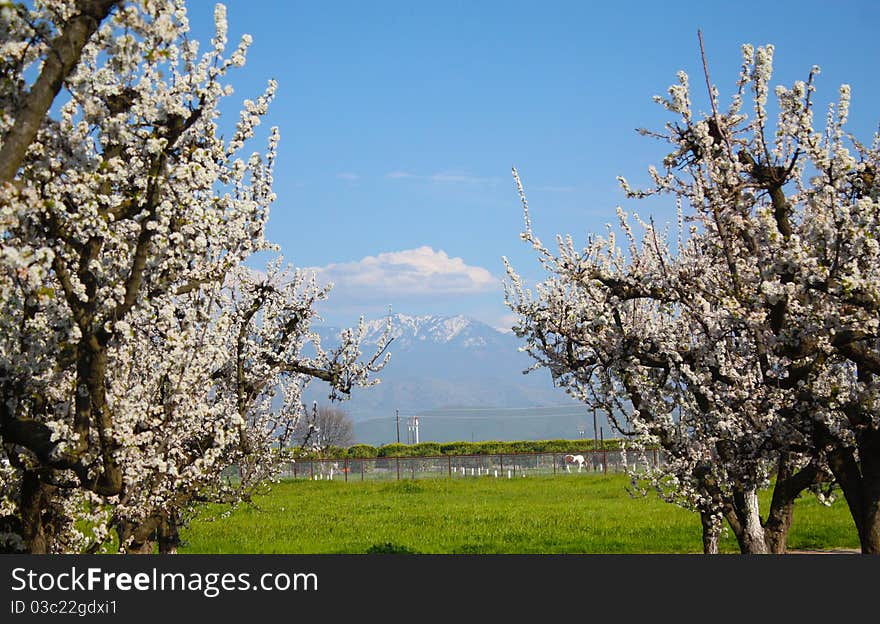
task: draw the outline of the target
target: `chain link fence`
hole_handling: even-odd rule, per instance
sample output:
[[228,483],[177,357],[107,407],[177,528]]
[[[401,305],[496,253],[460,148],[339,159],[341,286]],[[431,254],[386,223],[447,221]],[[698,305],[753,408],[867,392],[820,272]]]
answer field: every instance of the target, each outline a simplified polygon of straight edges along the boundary
[[[615,450],[575,450],[565,453],[530,453],[463,455],[444,455],[420,457],[394,457],[297,460],[289,462],[283,467],[282,478],[297,479],[359,481],[440,478],[471,478],[482,477],[505,478],[520,478],[539,475],[568,475],[622,472],[627,468],[622,452]],[[655,450],[648,452],[646,459],[653,467],[662,461],[662,452]],[[627,457],[631,465],[635,458],[631,452]]]

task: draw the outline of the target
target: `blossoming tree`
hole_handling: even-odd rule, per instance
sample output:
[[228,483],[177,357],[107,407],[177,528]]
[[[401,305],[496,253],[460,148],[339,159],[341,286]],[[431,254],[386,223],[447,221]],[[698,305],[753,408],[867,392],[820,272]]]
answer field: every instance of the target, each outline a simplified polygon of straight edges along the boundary
[[[215,10],[216,33],[206,51],[190,38],[183,0],[104,1],[100,0],[47,0],[33,5],[2,5],[0,156],[0,469],[0,528],[7,548],[38,552],[74,551],[102,544],[115,527],[123,549],[139,549],[157,535],[171,545],[181,513],[197,500],[238,500],[269,475],[280,458],[276,448],[299,414],[299,391],[310,378],[325,379],[338,397],[355,385],[369,385],[382,364],[378,357],[361,359],[359,332],[347,331],[339,348],[326,353],[310,328],[315,302],[327,294],[303,275],[273,267],[262,277],[242,266],[255,252],[275,250],[262,236],[273,196],[271,182],[278,132],[272,129],[266,154],[242,155],[275,92],[272,80],[262,97],[246,101],[232,135],[225,140],[218,129],[219,105],[233,90],[224,83],[229,70],[244,65],[249,36],[227,55],[225,9]],[[233,466],[240,472],[234,486],[222,474]],[[85,534],[75,526],[78,519],[92,527]]]
[[359,347],[365,327],[342,332],[341,346],[328,353],[310,328],[316,302],[328,294],[304,273],[279,271],[277,263],[266,276],[238,266],[227,283],[202,288],[163,306],[164,318],[147,317],[132,323],[133,339],[116,353],[110,385],[116,393],[119,409],[138,416],[127,421],[123,436],[134,443],[125,448],[131,481],[125,484],[119,503],[113,507],[109,522],[94,524],[113,527],[127,551],[153,550],[152,538],[156,538],[161,553],[175,550],[178,540],[178,529],[196,504],[205,501],[232,503],[250,499],[255,490],[276,477],[279,466],[289,459],[285,450],[303,420],[302,389],[314,377],[328,382],[336,398],[342,398],[355,385],[371,385],[370,373],[380,370],[384,363],[379,359],[385,344],[367,361],[362,361]]
[[[877,139],[869,149],[844,133],[850,89],[842,86],[838,103],[830,109],[824,133],[813,130],[814,67],[806,81],[776,89],[779,111],[775,129],[771,128],[767,108],[774,47],[744,47],[744,65],[729,109],[719,112],[717,93],[710,85],[711,112],[696,115],[691,109],[688,77],[682,72],[666,98],[655,98],[679,119],[660,132],[640,131],[668,143],[672,149],[661,170],[651,167],[652,188],[641,192],[620,181],[629,198],[672,195],[679,210],[678,236],[670,238],[651,222],[639,222],[644,235],[635,236],[628,217],[621,213],[621,225],[630,245],[624,251],[610,238],[595,238],[581,251],[569,239],[559,239],[559,254],[552,254],[532,233],[527,211],[524,239],[533,245],[551,277],[539,285],[534,297],[524,289],[515,271],[509,267],[508,304],[521,316],[517,332],[528,340],[526,348],[578,397],[629,412],[629,422],[620,428],[645,443],[661,443],[671,461],[651,479],[671,499],[701,511],[708,551],[722,516],[730,523],[744,552],[784,551],[794,498],[830,470],[847,500],[865,552],[879,552],[880,430],[875,406],[878,284],[877,251]],[[763,523],[758,512],[756,491],[776,475],[771,511]],[[747,94],[753,105],[751,117],[742,110]]]

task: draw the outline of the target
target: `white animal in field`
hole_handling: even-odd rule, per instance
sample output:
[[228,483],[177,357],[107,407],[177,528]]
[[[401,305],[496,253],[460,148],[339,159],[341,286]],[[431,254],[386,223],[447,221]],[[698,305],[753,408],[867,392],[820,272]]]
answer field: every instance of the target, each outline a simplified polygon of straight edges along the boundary
[[584,466],[585,460],[584,456],[579,454],[575,455],[568,454],[564,456],[564,460],[566,464],[566,471],[571,472],[570,468],[572,464],[578,464],[578,472],[580,472]]

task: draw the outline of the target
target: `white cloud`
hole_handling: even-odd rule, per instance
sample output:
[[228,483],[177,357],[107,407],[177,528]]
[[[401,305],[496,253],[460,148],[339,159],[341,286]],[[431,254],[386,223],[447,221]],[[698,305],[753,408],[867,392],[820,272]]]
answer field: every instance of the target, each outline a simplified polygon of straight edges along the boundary
[[347,172],[336,173],[336,178],[341,180],[350,181],[356,181],[360,179],[360,177],[358,174]]
[[413,174],[405,171],[393,171],[386,174],[386,178],[393,179],[408,179],[418,177]]
[[513,333],[512,327],[518,322],[520,317],[516,314],[506,314],[498,318],[494,328],[503,333]]
[[458,173],[436,173],[426,177],[433,182],[464,183],[478,183],[486,181],[485,179]]
[[383,300],[393,304],[395,299],[406,299],[478,294],[494,291],[500,288],[500,281],[485,268],[466,264],[462,258],[448,256],[446,252],[425,246],[414,249],[380,253],[375,256],[367,256],[356,262],[335,263],[320,267],[311,267],[306,270],[314,271],[320,283],[334,283],[331,299]]
[[497,183],[497,179],[480,177],[454,171],[445,171],[424,175],[416,174],[406,171],[397,170],[387,173],[384,177],[394,180],[414,180],[431,182],[436,183],[461,184],[488,184],[493,185]]

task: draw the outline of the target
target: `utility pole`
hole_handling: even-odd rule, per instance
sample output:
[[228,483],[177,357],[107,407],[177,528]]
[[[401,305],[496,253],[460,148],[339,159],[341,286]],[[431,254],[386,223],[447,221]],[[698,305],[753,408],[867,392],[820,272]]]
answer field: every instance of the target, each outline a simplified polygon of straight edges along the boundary
[[399,445],[400,441],[400,424],[399,409],[397,409],[396,412],[397,435],[397,442]]

